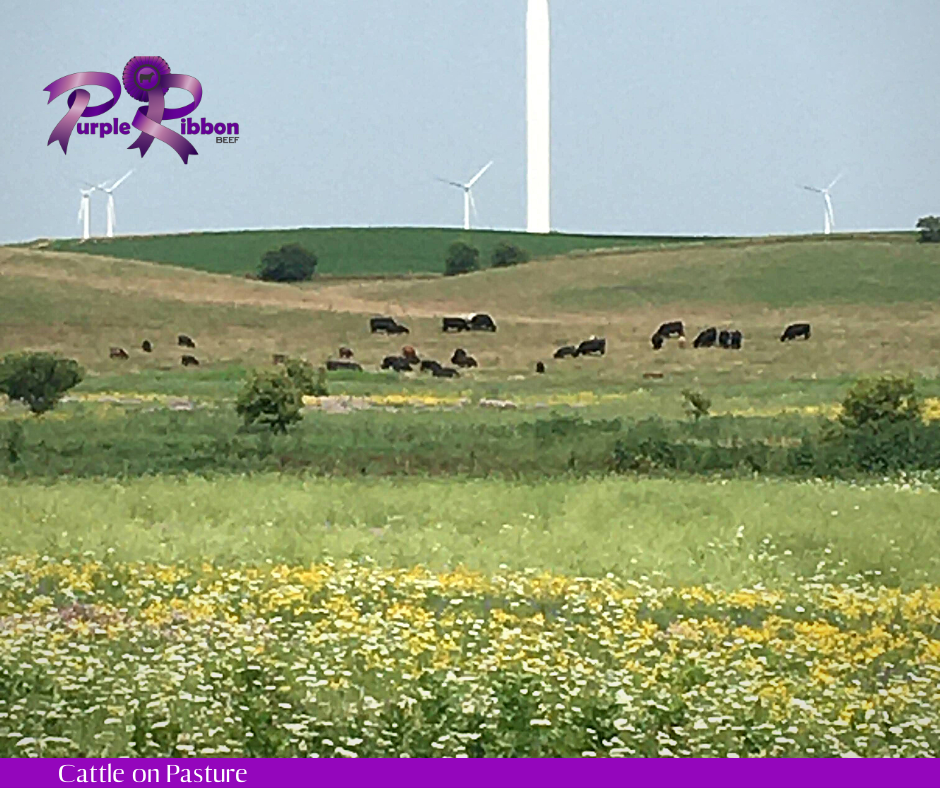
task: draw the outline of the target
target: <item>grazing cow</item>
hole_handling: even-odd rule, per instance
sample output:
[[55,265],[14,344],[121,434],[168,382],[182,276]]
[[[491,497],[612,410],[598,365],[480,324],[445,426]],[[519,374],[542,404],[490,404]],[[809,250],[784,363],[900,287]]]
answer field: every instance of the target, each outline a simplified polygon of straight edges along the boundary
[[714,347],[718,337],[717,328],[713,327],[709,327],[698,334],[693,343],[693,348]]
[[554,358],[561,359],[568,357],[577,357],[577,348],[572,345],[566,345],[556,350],[554,354]]
[[420,363],[420,371],[424,372],[429,371],[433,371],[437,369],[441,368],[441,364],[434,360],[422,360]]
[[109,354],[110,358],[115,359],[120,359],[125,360],[129,358],[128,354],[123,348],[117,347],[111,347]]
[[341,359],[350,359],[354,356],[353,350],[344,346],[340,347],[338,352]]
[[495,323],[489,315],[484,313],[478,313],[471,316],[469,323],[471,330],[478,331],[485,331],[496,332],[497,328]]
[[198,366],[199,364],[198,359],[191,355],[183,355],[181,359],[182,365],[187,367],[190,366]]
[[737,330],[733,330],[730,334],[730,348],[737,350],[741,349],[743,340],[743,336],[741,331]]
[[682,321],[678,321],[666,322],[660,326],[656,333],[667,339],[673,336],[685,336],[684,327]]
[[781,337],[781,342],[792,340],[803,336],[807,341],[810,337],[811,332],[809,323],[796,323],[788,326]]
[[401,356],[406,359],[411,363],[414,364],[419,364],[419,358],[417,354],[415,349],[411,346],[403,346]]
[[195,349],[196,345],[192,338],[184,334],[180,334],[178,337],[178,346],[191,348]]
[[718,337],[718,345],[722,348],[727,350],[730,346],[730,332],[727,330],[720,330]]
[[545,372],[545,366],[543,362],[539,361],[540,362],[537,362],[535,367],[535,371],[540,374],[544,374]]
[[606,351],[606,339],[593,337],[580,343],[576,351],[576,355],[580,356],[585,355],[604,355]]
[[327,360],[326,365],[328,371],[348,370],[351,371],[362,371],[362,367],[358,363],[347,361]]
[[643,379],[661,379],[665,376],[663,372],[647,372],[643,374]]
[[458,348],[454,352],[452,359],[452,363],[456,359],[460,357],[464,357],[468,355],[466,351],[462,348]]
[[654,350],[660,350],[664,344],[665,338],[658,332],[653,334],[651,338],[651,343]]
[[472,356],[465,354],[459,356],[455,353],[451,360],[452,363],[461,368],[473,368],[478,366],[477,361]]
[[276,365],[285,363],[287,358],[286,354],[281,354],[275,353],[277,354],[273,354],[273,363]]
[[381,332],[383,331],[388,334],[394,334],[409,333],[409,330],[404,326],[396,322],[393,318],[387,317],[376,317],[370,319],[370,329],[371,333]]
[[143,351],[148,353],[152,352],[153,347],[149,340],[144,340],[141,347]]
[[447,332],[451,330],[454,330],[458,332],[471,330],[470,323],[464,317],[444,317],[442,320],[442,331]]
[[393,355],[385,357],[381,366],[382,369],[392,369],[397,372],[412,371],[412,367],[408,360],[402,357]]
[[457,370],[452,368],[438,366],[431,371],[434,377],[456,378],[460,375]]

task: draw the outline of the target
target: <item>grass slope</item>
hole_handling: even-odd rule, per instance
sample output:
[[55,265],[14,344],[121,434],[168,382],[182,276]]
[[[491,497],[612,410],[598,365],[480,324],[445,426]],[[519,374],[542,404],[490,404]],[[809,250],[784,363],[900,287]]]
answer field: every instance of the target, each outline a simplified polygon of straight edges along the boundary
[[629,247],[701,240],[689,237],[601,236],[559,234],[541,235],[527,233],[437,228],[301,228],[303,229],[196,233],[179,235],[121,237],[112,239],[56,240],[48,246],[54,250],[84,252],[121,258],[172,264],[209,272],[239,275],[256,272],[263,253],[289,243],[299,243],[318,255],[318,273],[342,276],[441,273],[448,246],[458,240],[467,241],[481,250],[481,262],[487,265],[494,246],[504,240],[526,248],[533,257],[543,258],[572,252],[615,247]]

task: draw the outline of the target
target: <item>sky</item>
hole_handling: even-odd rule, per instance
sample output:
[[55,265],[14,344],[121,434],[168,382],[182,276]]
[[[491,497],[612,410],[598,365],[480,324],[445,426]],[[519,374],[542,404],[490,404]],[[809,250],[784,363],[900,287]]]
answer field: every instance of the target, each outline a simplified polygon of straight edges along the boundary
[[[525,0],[283,0],[278,2],[167,0],[146,6],[110,0],[9,4],[1,33],[0,243],[78,235],[79,182],[113,180],[136,169],[115,192],[118,235],[222,229],[347,226],[461,226],[463,193],[434,179],[467,180],[490,159],[496,162],[473,189],[482,228],[523,230],[526,216]],[[912,229],[920,215],[940,214],[940,42],[936,0],[660,0],[552,0],[552,227],[557,231],[605,234],[747,235],[821,232],[824,200],[797,184],[824,186],[845,170],[832,192],[836,231]],[[199,152],[186,164],[166,145],[156,140],[144,158],[128,147],[138,135],[70,138],[67,155],[46,140],[66,111],[66,93],[48,105],[44,86],[75,71],[107,71],[119,77],[131,56],[163,56],[174,73],[193,75],[203,84],[203,99],[192,118],[240,124],[237,144],[218,144],[213,136],[190,138]],[[105,234],[105,196],[92,194],[92,235]],[[130,122],[139,103],[125,93],[109,116]],[[189,103],[189,94],[177,89],[167,93],[167,107]],[[92,87],[92,105],[110,97],[103,88]]]

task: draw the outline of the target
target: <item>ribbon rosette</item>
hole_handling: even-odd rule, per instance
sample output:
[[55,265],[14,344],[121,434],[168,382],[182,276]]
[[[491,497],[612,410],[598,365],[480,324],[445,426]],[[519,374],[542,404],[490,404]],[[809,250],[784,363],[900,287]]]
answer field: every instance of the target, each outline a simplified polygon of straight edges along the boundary
[[[130,96],[139,101],[148,101],[147,108],[138,108],[131,125],[142,133],[127,149],[139,149],[143,158],[155,138],[159,139],[175,150],[186,165],[189,155],[199,155],[193,145],[181,135],[161,125],[162,119],[170,120],[184,117],[194,111],[201,101],[202,91],[200,82],[192,76],[171,73],[167,62],[158,57],[133,57],[126,66],[123,75],[123,85]],[[164,98],[166,91],[173,87],[184,89],[193,95],[194,101],[182,107],[166,109]]]
[[[104,72],[78,72],[56,80],[43,89],[51,94],[47,103],[51,103],[56,97],[69,90],[73,90],[68,99],[69,110],[54,128],[48,140],[47,146],[58,140],[65,154],[70,136],[80,117],[94,117],[109,111],[118,101],[121,91],[121,83],[114,75]],[[89,108],[90,94],[87,90],[75,88],[92,85],[107,88],[112,94],[112,98],[103,104]]]

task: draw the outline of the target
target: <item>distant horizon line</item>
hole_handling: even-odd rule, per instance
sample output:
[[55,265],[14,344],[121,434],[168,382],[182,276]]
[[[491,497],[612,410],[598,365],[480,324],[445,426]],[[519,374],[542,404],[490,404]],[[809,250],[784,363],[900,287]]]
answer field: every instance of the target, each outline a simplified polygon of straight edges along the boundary
[[[148,232],[117,234],[110,238],[106,236],[93,236],[84,241],[80,236],[38,236],[26,239],[0,241],[0,246],[11,246],[49,241],[76,241],[84,243],[122,239],[255,232],[291,232],[309,230],[439,230],[463,233],[492,233],[515,234],[522,236],[545,237],[552,235],[606,238],[701,239],[727,240],[736,239],[784,238],[789,237],[801,238],[817,236],[825,237],[824,232],[773,232],[751,235],[719,234],[622,232],[593,232],[557,229],[552,229],[550,233],[530,233],[527,229],[511,228],[472,228],[468,230],[458,226],[418,225],[396,224],[392,225],[310,225],[190,229],[160,232]],[[917,233],[915,228],[876,228],[866,229],[843,230],[831,233],[830,237],[847,236],[862,234]]]

